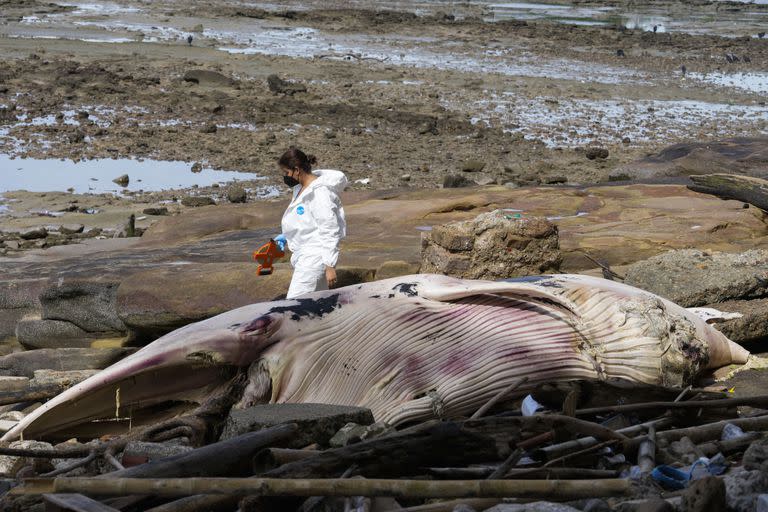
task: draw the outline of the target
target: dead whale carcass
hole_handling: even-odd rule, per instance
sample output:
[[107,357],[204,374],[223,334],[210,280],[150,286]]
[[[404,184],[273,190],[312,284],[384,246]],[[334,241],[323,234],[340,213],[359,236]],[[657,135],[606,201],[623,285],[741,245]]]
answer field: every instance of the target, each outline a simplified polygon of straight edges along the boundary
[[62,437],[88,426],[95,434],[104,422],[123,417],[134,425],[196,405],[232,378],[234,368],[248,367],[249,382],[238,406],[270,402],[308,402],[355,405],[370,407],[377,419],[394,424],[437,416],[449,417],[470,413],[511,383],[526,375],[531,387],[543,382],[569,380],[619,381],[673,387],[687,385],[699,371],[747,361],[748,353],[691,312],[653,294],[620,283],[579,275],[538,276],[497,282],[468,280],[426,274],[396,278],[309,294],[303,298],[249,305],[176,330],[49,401],[8,432],[2,439]]

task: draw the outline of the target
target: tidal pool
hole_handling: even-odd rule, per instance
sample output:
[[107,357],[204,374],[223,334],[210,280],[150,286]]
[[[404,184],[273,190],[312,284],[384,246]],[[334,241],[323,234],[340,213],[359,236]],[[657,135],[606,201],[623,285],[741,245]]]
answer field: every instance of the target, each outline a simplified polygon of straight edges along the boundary
[[[122,159],[98,159],[81,161],[76,163],[70,160],[12,158],[7,155],[0,155],[0,193],[8,191],[21,190],[36,192],[72,190],[76,193],[110,193],[121,194],[127,191],[153,191],[184,188],[195,186],[209,186],[215,183],[227,183],[242,180],[263,180],[265,177],[249,173],[242,173],[204,168],[201,172],[191,173],[191,163],[179,161],[169,161]],[[266,185],[253,190],[260,197],[273,197],[280,194],[276,187]],[[111,180],[125,174],[129,175],[129,182],[126,187],[119,186]]]

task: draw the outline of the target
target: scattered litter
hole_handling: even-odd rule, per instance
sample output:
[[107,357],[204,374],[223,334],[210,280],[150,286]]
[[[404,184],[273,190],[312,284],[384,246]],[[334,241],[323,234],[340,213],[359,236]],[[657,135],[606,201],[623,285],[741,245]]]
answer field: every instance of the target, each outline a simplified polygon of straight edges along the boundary
[[521,406],[521,411],[524,416],[531,416],[535,414],[538,410],[544,409],[544,406],[539,403],[529,394],[523,399]]
[[745,435],[744,431],[739,427],[731,423],[727,423],[723,428],[721,436],[721,440],[726,441],[724,440],[735,439],[741,437]]
[[369,184],[371,180],[370,178],[366,178],[364,179],[359,179],[354,181],[354,183],[357,183],[365,185]]
[[560,220],[568,218],[575,218],[582,217],[588,215],[588,213],[586,212],[578,212],[574,215],[556,216],[549,216],[545,218],[550,221],[556,220]]
[[59,217],[63,216],[65,212],[52,212],[48,210],[30,210],[30,213],[34,215],[48,217]]

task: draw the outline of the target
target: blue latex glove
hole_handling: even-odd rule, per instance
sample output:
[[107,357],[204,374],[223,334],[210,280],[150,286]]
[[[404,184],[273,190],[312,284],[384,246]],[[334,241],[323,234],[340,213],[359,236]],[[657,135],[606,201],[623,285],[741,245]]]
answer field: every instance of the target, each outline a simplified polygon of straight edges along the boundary
[[282,234],[280,234],[273,238],[273,239],[281,251],[285,251],[286,244],[287,242],[286,237]]

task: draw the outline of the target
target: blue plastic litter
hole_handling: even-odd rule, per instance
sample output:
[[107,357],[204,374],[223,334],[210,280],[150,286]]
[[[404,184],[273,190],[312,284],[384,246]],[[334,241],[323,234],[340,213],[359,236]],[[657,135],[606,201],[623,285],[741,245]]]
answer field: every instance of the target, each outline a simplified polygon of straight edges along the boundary
[[724,473],[727,469],[727,463],[721,453],[711,459],[704,457],[698,458],[687,472],[667,465],[660,465],[653,469],[650,476],[657,482],[664,487],[671,490],[677,490],[685,488],[690,481],[710,475],[716,476]]
[[660,465],[653,469],[650,476],[657,482],[664,487],[671,490],[679,490],[685,488],[690,478],[690,474],[667,465]]

